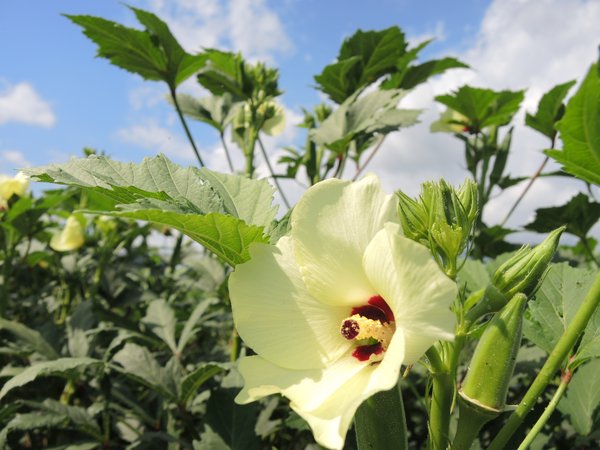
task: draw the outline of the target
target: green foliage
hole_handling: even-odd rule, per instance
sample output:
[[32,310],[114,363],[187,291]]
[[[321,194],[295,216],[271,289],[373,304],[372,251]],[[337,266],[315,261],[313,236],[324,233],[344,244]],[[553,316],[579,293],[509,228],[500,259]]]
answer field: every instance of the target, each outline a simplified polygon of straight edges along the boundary
[[233,400],[238,390],[236,389],[229,388],[212,391],[207,406],[207,414],[206,419],[208,424],[232,450],[256,450],[260,448],[260,441],[255,433],[254,429],[259,408],[256,403],[245,405],[237,405]]
[[595,64],[589,70],[586,77],[578,90],[568,103],[567,110],[564,116],[556,126],[559,132],[564,146],[562,150],[546,150],[546,154],[565,166],[564,170],[587,182],[600,185],[600,128],[598,124],[600,120],[600,77]]
[[347,99],[343,104],[324,120],[318,128],[311,130],[310,135],[313,141],[319,145],[323,145],[339,154],[346,152],[353,141],[359,143],[355,151],[355,160],[370,145],[371,141],[376,133],[386,134],[399,128],[416,124],[419,110],[398,110],[396,106],[402,95],[402,91],[391,90],[389,91],[375,91],[359,98],[354,95]]
[[278,71],[260,63],[252,65],[243,60],[242,55],[213,49],[206,49],[203,54],[206,63],[199,71],[197,78],[199,83],[213,94],[219,96],[229,94],[236,100],[244,100],[255,99],[259,96],[266,98],[275,97],[281,94],[278,88]]
[[205,246],[232,265],[245,261],[249,258],[248,247],[252,242],[267,242],[263,234],[265,227],[270,226],[276,210],[271,204],[273,189],[265,182],[232,175],[217,174],[206,169],[182,168],[172,163],[163,154],[153,158],[147,158],[139,165],[119,163],[100,156],[91,156],[85,159],[75,159],[66,164],[28,169],[28,173],[42,181],[78,186],[98,193],[113,200],[109,208],[93,212],[147,221],[170,226],[184,233]]
[[547,136],[553,143],[557,132],[555,126],[557,122],[561,119],[565,111],[565,106],[563,102],[570,89],[575,83],[575,80],[554,86],[552,89],[543,95],[538,105],[538,110],[534,115],[527,113],[525,121],[526,125]]
[[319,89],[328,95],[334,102],[341,104],[358,91],[361,91],[384,76],[391,75],[383,84],[384,89],[411,89],[423,82],[433,75],[441,73],[450,68],[468,67],[463,63],[453,58],[429,61],[416,66],[409,65],[417,58],[419,52],[431,41],[425,42],[412,49],[408,49],[404,34],[399,28],[394,26],[380,31],[365,31],[359,30],[342,44],[336,62],[326,66],[320,74],[314,77]]
[[[290,230],[290,211],[275,221],[274,190],[267,181],[252,179],[256,162],[255,147],[278,112],[278,69],[246,61],[242,55],[210,48],[195,56],[185,53],[163,21],[147,11],[131,8],[144,30],[130,28],[93,16],[69,16],[98,47],[98,56],[145,79],[165,81],[191,141],[181,113],[212,126],[224,143],[227,130],[246,158],[245,176],[220,174],[207,169],[182,168],[160,155],[137,164],[123,164],[86,149],[87,158],[27,170],[35,179],[67,186],[32,197],[18,194],[0,202],[0,398],[0,448],[115,448],[224,449],[313,448],[315,442],[305,423],[281,396],[242,406],[233,400],[243,382],[234,368],[238,356],[251,353],[234,330],[226,281],[233,267],[248,260],[252,243],[274,244]],[[428,439],[453,435],[447,425],[456,396],[456,383],[467,369],[475,341],[491,329],[487,320],[502,294],[493,285],[493,275],[501,265],[511,275],[540,278],[543,271],[518,267],[507,252],[520,246],[505,239],[514,231],[501,224],[484,224],[480,213],[490,198],[526,179],[505,173],[514,131],[509,125],[523,100],[523,91],[499,91],[465,86],[436,100],[449,107],[438,124],[465,143],[464,165],[474,178],[467,189],[454,190],[444,184],[429,183],[424,193],[430,209],[401,194],[404,234],[434,248],[434,256],[459,283],[460,293],[453,306],[457,322],[455,341],[436,343],[403,383],[411,445],[424,448]],[[401,29],[393,27],[379,31],[359,31],[342,43],[337,60],[315,77],[319,89],[338,105],[320,105],[304,111],[305,147],[288,147],[283,158],[289,179],[306,175],[310,186],[326,178],[347,176],[347,160],[355,163],[356,179],[389,133],[416,123],[418,112],[397,107],[405,91],[448,69],[467,66],[451,57],[416,63],[419,54],[431,41],[409,48]],[[528,229],[545,232],[564,224],[581,242],[561,249],[578,268],[552,264],[535,298],[530,299],[524,327],[528,340],[510,384],[509,401],[519,402],[542,364],[541,353],[552,351],[581,304],[597,272],[585,268],[594,266],[594,240],[587,235],[600,218],[599,205],[581,193],[564,206],[540,209]],[[563,151],[549,151],[570,173],[597,184],[599,75],[594,65],[577,93],[565,107],[563,102],[573,81],[556,86],[542,97],[536,113],[527,115],[526,124],[554,141],[557,128],[565,145]],[[574,427],[555,414],[550,433],[537,441],[550,448],[595,443],[599,428],[597,388],[592,380],[600,357],[600,313],[596,310],[572,351],[569,370],[580,366],[560,407]],[[48,244],[75,210],[86,216],[82,246],[65,252],[54,251]],[[193,75],[211,95],[200,100],[174,93],[182,81]],[[500,420],[489,423],[480,437],[483,449],[504,424]],[[487,361],[508,368],[507,361]],[[355,448],[349,435],[345,449]],[[494,338],[487,345],[494,351]]]
[[231,94],[227,93],[220,96],[209,97],[198,99],[186,94],[178,94],[177,99],[182,112],[188,116],[200,121],[206,123],[214,128],[221,134],[223,134],[237,112],[239,104],[233,101]]
[[137,8],[129,7],[135,14],[139,22],[145,27],[144,31],[126,27],[120,24],[98,17],[79,15],[66,15],[70,20],[82,27],[85,34],[98,45],[98,56],[106,58],[113,64],[121,68],[139,75],[148,80],[165,81],[172,91],[182,82],[199,70],[204,64],[204,57],[187,54],[174,37],[165,23],[152,13]]
[[102,361],[85,357],[83,358],[60,358],[55,360],[42,362],[33,365],[25,369],[5,383],[0,391],[0,399],[6,396],[10,391],[33,381],[40,377],[55,375],[67,376],[73,369],[84,369],[90,367],[99,366],[103,365]]
[[600,406],[600,378],[598,374],[600,370],[600,359],[594,359],[579,368],[574,375],[570,383],[565,396],[560,402],[558,407],[562,413],[569,416],[569,421],[580,435],[585,436],[598,429],[600,417],[598,409]]
[[[570,267],[564,262],[551,267],[533,301],[529,302],[524,325],[524,335],[538,346],[547,352],[551,352],[582,303],[594,280],[596,275],[595,271]],[[577,349],[577,361],[583,361],[592,357],[600,357],[600,332],[597,325],[600,318],[600,310],[597,310],[584,332],[583,337]]]
[[512,118],[517,111],[524,97],[524,91],[494,91],[489,89],[475,88],[467,85],[460,88],[451,94],[436,96],[435,100],[445,105],[466,117],[468,125],[468,131],[475,134],[487,127],[505,125],[510,122]]
[[600,203],[590,201],[589,197],[583,193],[579,193],[570,200],[566,204],[561,206],[537,209],[534,221],[525,226],[526,229],[542,233],[550,231],[560,226],[566,225],[566,232],[575,235],[581,239],[585,238],[592,227],[597,223],[600,218]]

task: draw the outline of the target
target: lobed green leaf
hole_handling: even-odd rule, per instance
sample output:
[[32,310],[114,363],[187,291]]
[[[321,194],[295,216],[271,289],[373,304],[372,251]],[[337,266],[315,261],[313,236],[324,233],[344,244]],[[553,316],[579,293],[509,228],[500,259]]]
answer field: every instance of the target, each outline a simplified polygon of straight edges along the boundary
[[600,75],[597,70],[598,64],[594,64],[589,70],[580,88],[568,103],[564,116],[556,125],[563,143],[563,150],[546,150],[545,153],[564,166],[565,171],[587,182],[600,185]]

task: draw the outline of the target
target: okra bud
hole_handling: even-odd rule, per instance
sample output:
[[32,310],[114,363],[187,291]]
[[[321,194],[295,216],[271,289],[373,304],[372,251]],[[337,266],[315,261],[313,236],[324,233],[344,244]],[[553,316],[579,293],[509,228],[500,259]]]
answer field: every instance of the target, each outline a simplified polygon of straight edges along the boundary
[[512,298],[517,293],[524,293],[528,298],[534,294],[542,280],[545,272],[552,259],[558,245],[560,237],[566,227],[560,227],[549,234],[542,242],[532,249],[525,247],[521,248],[517,253],[497,269],[493,278],[493,285],[508,298]]
[[518,293],[508,302],[504,308],[491,319],[478,343],[459,393],[460,397],[459,405],[460,415],[456,438],[453,448],[457,450],[469,447],[483,425],[497,416],[504,410],[510,381],[515,367],[517,353],[521,343],[523,317],[527,299],[526,294]]
[[472,400],[483,407],[501,412],[504,407],[509,383],[514,369],[517,353],[521,342],[523,315],[527,297],[521,293],[517,293],[504,308],[491,319],[478,343],[466,376],[461,388],[461,396]]

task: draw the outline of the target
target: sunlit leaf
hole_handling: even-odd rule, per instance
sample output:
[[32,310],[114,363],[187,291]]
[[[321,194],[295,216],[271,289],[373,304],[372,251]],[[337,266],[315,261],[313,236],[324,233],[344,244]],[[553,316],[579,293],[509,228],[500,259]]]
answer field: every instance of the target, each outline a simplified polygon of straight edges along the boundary
[[590,201],[589,197],[583,193],[579,193],[571,199],[564,205],[555,207],[541,208],[537,209],[534,221],[525,226],[526,229],[542,233],[549,232],[561,226],[566,225],[566,232],[570,233],[580,238],[584,238],[590,230],[597,222],[600,218],[600,203]]
[[177,352],[175,340],[175,332],[176,324],[175,313],[169,304],[164,299],[158,299],[151,302],[146,310],[146,314],[142,321],[149,329],[166,343],[173,353]]
[[20,323],[0,318],[0,329],[4,329],[9,331],[13,334],[20,340],[28,345],[35,351],[49,360],[53,360],[59,358],[59,355],[56,351],[38,331],[32,329]]
[[60,358],[55,360],[38,363],[28,367],[20,373],[6,382],[0,391],[0,400],[13,389],[24,385],[40,377],[50,376],[55,375],[66,376],[73,370],[103,365],[103,361],[85,357],[83,358]]
[[177,390],[175,381],[169,374],[156,360],[149,350],[136,344],[128,343],[121,350],[114,355],[113,360],[123,366],[123,373],[140,383],[150,388],[161,395],[174,401],[177,401]]
[[[596,276],[596,272],[580,268],[572,268],[566,263],[552,265],[535,297],[528,304],[528,308],[525,315],[526,319],[523,326],[524,335],[542,349],[550,353],[578,310],[590,288]],[[597,310],[584,331],[583,339],[579,347],[580,357],[600,356],[600,338],[595,334],[599,331],[594,328],[600,319],[600,310]]]
[[401,127],[413,125],[417,120],[420,110],[399,110],[395,108],[404,91],[399,90],[389,90],[387,91],[375,91],[358,98],[354,95],[348,99],[323,122],[320,127],[310,131],[310,136],[317,144],[324,145],[337,152],[341,152],[347,149],[349,143],[360,135],[367,136],[376,133],[386,133],[396,130]]
[[176,352],[180,354],[182,353],[185,347],[190,340],[196,333],[198,331],[197,326],[203,315],[209,307],[217,302],[215,298],[210,298],[199,303],[194,309],[187,320],[182,331],[177,344]]
[[600,378],[597,373],[600,373],[600,359],[594,359],[578,368],[572,378],[569,384],[565,395],[557,406],[563,414],[568,415],[570,423],[580,435],[589,435],[600,423],[600,417],[597,410],[600,406]]
[[587,182],[600,185],[600,76],[597,70],[597,64],[593,64],[580,88],[568,103],[564,116],[556,125],[563,143],[563,150],[547,150],[544,152],[564,166],[564,170]]
[[403,32],[396,26],[378,31],[365,31],[359,30],[343,42],[337,61],[325,67],[322,73],[314,77],[319,89],[325,93],[334,101],[341,104],[359,89],[372,83],[384,75],[393,72],[400,57],[405,53],[407,44]]
[[552,140],[555,138],[557,132],[555,126],[556,122],[560,120],[564,114],[565,108],[563,101],[571,87],[576,83],[574,80],[565,83],[557,85],[543,95],[538,105],[538,109],[534,115],[527,113],[525,121],[526,125],[540,132]]
[[101,194],[112,199],[112,203],[103,205],[111,208],[98,211],[104,214],[148,221],[170,226],[184,233],[204,246],[232,265],[245,261],[249,258],[248,247],[252,242],[267,242],[268,238],[264,234],[273,221],[277,207],[272,206],[273,189],[265,180],[256,180],[236,175],[227,175],[193,167],[183,168],[171,162],[163,154],[152,158],[146,158],[139,165],[116,162],[101,156],[93,156],[83,159],[74,159],[67,163],[29,169],[27,173],[41,181],[78,186]]
[[98,17],[82,15],[65,15],[72,21],[83,28],[83,33],[98,45],[97,55],[108,59],[113,64],[121,68],[139,75],[148,80],[164,81],[173,89],[200,69],[204,63],[203,55],[192,56],[183,49],[172,34],[166,24],[154,14],[137,8],[130,7],[145,30],[129,28],[117,23]]
[[181,391],[180,398],[182,402],[186,402],[196,393],[200,386],[221,371],[226,370],[228,366],[225,364],[209,363],[200,364],[200,365],[182,379],[181,386]]
[[453,93],[444,95],[436,96],[435,100],[447,106],[451,109],[461,114],[467,118],[469,123],[469,131],[475,133],[488,126],[500,126],[505,125],[510,122],[517,111],[524,97],[524,91],[495,91],[488,89],[477,88],[466,85],[461,87]]

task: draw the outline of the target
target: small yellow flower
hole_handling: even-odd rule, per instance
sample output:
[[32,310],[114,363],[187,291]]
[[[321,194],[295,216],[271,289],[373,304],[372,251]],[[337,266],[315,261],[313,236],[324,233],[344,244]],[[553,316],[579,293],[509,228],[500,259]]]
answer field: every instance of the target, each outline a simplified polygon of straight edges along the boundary
[[14,195],[21,197],[24,195],[29,185],[29,177],[20,172],[14,177],[9,177],[5,175],[0,175],[0,209],[6,208],[9,200]]
[[354,414],[362,402],[375,393],[392,388],[398,381],[401,365],[415,363],[436,340],[452,340],[455,320],[450,307],[457,293],[456,285],[443,274],[425,247],[401,235],[395,199],[383,192],[377,178],[371,175],[356,183],[332,179],[317,184],[307,190],[292,212],[290,235],[280,239],[276,246],[258,244],[251,247],[251,261],[238,265],[228,281],[235,325],[241,337],[257,355],[242,358],[237,366],[246,384],[235,400],[240,403],[252,402],[270,394],[280,393],[290,399],[290,406],[309,423],[317,442],[326,447],[341,449]]
[[67,220],[63,229],[52,237],[50,243],[50,247],[56,251],[63,252],[76,250],[84,244],[85,240],[83,218],[71,215]]
[[438,121],[432,123],[430,129],[433,132],[450,132],[459,134],[469,131],[469,119],[462,114],[449,108],[440,116]]
[[272,101],[260,106],[264,106],[263,110],[267,112],[269,116],[264,122],[262,127],[262,131],[271,136],[276,136],[281,134],[285,129],[286,123],[286,119],[284,110],[280,104],[276,102]]

